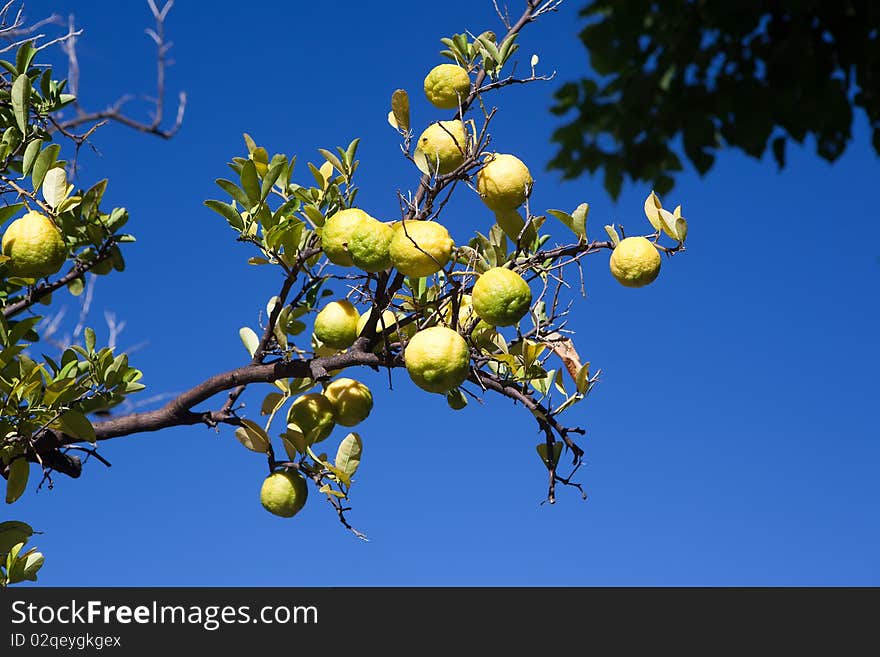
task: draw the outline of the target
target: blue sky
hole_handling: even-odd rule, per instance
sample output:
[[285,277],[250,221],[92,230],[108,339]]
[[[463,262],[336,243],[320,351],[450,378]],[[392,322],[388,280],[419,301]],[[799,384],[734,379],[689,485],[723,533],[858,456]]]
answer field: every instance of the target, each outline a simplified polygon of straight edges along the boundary
[[[442,397],[423,394],[399,371],[389,393],[383,374],[357,373],[374,391],[377,407],[361,428],[366,453],[353,493],[351,521],[373,539],[365,544],[343,530],[319,495],[292,521],[270,516],[257,501],[266,462],[239,446],[228,429],[183,428],[110,441],[101,447],[112,469],[91,462],[78,482],[57,476],[55,490],[30,494],[6,512],[45,532],[34,542],[48,555],[40,582],[66,585],[880,585],[878,516],[880,449],[875,415],[880,327],[877,293],[880,261],[875,193],[880,166],[861,115],[848,153],[833,167],[813,156],[813,144],[791,150],[786,171],[726,151],[708,176],[683,175],[665,205],[682,204],[691,225],[687,253],[665,262],[656,284],[634,291],[612,281],[605,253],[586,259],[587,298],[576,301],[571,323],[581,355],[605,372],[600,386],[567,419],[587,426],[586,465],[579,474],[590,500],[563,489],[555,507],[541,506],[547,476],[535,453],[535,424],[524,410],[497,398],[452,414]],[[243,152],[242,131],[273,152],[298,153],[301,178],[316,150],[362,137],[359,202],[376,217],[395,218],[397,189],[414,188],[418,175],[400,155],[395,134],[384,121],[391,92],[400,86],[411,91],[415,127],[443,117],[419,93],[425,72],[440,61],[438,37],[461,31],[502,30],[489,2],[454,0],[444,3],[324,3],[180,3],[167,22],[176,64],[169,72],[169,92],[186,89],[190,98],[183,130],[169,143],[110,126],[95,138],[102,155],[83,154],[81,185],[109,176],[108,202],[127,206],[138,242],[129,249],[127,272],[98,281],[91,323],[102,332],[104,309],[127,321],[121,346],[148,343],[131,356],[154,394],[181,391],[209,375],[247,362],[237,329],[257,325],[258,313],[279,285],[276,273],[244,263],[251,254],[201,201],[221,197],[212,180],[227,175],[226,160]],[[557,81],[506,90],[492,101],[501,108],[494,129],[494,147],[521,156],[537,178],[531,207],[572,209],[585,200],[591,204],[588,233],[600,238],[604,223],[619,222],[634,233],[648,228],[641,207],[649,187],[628,185],[613,203],[595,178],[564,182],[544,168],[554,151],[548,137],[559,121],[547,112],[554,88],[586,71],[574,1],[522,33],[522,57],[538,52],[543,70],[559,70]],[[80,43],[81,95],[89,107],[103,106],[125,92],[151,92],[153,63],[146,6],[138,2],[92,3],[30,2],[31,14],[74,11],[86,32]],[[443,220],[460,243],[492,217],[472,194],[451,203]],[[250,417],[269,387],[246,395]]]

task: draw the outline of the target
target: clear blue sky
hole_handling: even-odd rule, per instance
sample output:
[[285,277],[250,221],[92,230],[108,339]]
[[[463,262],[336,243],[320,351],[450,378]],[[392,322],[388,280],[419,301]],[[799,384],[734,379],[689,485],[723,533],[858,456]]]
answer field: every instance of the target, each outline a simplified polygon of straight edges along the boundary
[[[558,505],[541,507],[547,476],[535,452],[536,430],[528,413],[497,398],[452,414],[441,397],[420,392],[398,371],[393,393],[384,389],[384,374],[362,373],[376,395],[376,409],[361,428],[365,458],[353,491],[351,521],[373,539],[365,544],[343,530],[318,494],[295,520],[283,520],[265,513],[257,500],[266,462],[238,445],[229,429],[184,428],[111,441],[101,447],[113,468],[90,463],[80,481],[66,479],[7,510],[45,532],[35,543],[48,555],[40,582],[60,585],[880,585],[880,493],[877,403],[880,255],[875,195],[880,163],[869,147],[865,121],[859,116],[854,144],[834,167],[815,158],[812,144],[791,151],[786,171],[727,151],[707,177],[684,174],[666,204],[682,203],[691,226],[687,253],[664,264],[659,281],[644,290],[624,289],[610,278],[606,254],[587,259],[587,298],[577,301],[572,320],[581,354],[606,373],[592,395],[567,420],[587,425],[586,466],[580,473],[590,501],[562,489]],[[138,241],[129,251],[127,272],[99,280],[91,322],[102,332],[105,308],[128,322],[121,345],[148,344],[131,356],[155,394],[178,391],[247,360],[236,331],[252,325],[279,283],[274,273],[245,265],[249,252],[201,201],[221,196],[212,180],[229,173],[224,162],[243,151],[242,131],[272,151],[299,154],[298,175],[307,177],[306,160],[319,161],[315,149],[361,139],[361,205],[380,218],[396,217],[396,189],[414,188],[418,176],[399,154],[395,135],[385,122],[390,92],[401,86],[412,93],[414,126],[442,117],[419,94],[424,73],[440,60],[438,37],[458,31],[501,30],[489,1],[365,3],[179,2],[167,22],[176,64],[169,72],[169,91],[185,88],[190,98],[184,128],[170,143],[107,126],[96,137],[102,156],[83,154],[83,185],[109,175],[108,201],[129,207]],[[574,2],[523,32],[522,54],[540,53],[542,69],[560,71],[558,80],[501,94],[493,144],[526,160],[536,178],[532,208],[573,208],[583,200],[591,203],[589,233],[600,238],[604,223],[621,222],[634,233],[647,227],[641,207],[649,188],[631,185],[612,203],[596,178],[563,183],[544,167],[554,152],[548,137],[559,121],[547,112],[554,88],[586,71]],[[152,47],[142,30],[151,20],[143,3],[80,3],[30,2],[31,14],[75,11],[86,32],[81,41],[82,98],[94,108],[125,92],[152,91]],[[479,201],[467,194],[447,210],[445,222],[458,242],[492,220]],[[266,388],[246,395],[252,417]]]

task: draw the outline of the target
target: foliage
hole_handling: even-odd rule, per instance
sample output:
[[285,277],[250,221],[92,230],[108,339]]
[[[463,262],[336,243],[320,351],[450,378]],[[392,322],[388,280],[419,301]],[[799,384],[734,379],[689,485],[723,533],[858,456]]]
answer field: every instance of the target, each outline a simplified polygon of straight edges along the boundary
[[568,178],[603,170],[606,190],[616,198],[625,178],[651,183],[661,194],[671,189],[686,157],[701,175],[710,170],[720,149],[732,146],[760,159],[769,145],[778,167],[785,166],[787,142],[814,137],[818,155],[831,162],[843,154],[850,139],[854,110],[864,109],[873,132],[873,146],[880,154],[880,5],[870,1],[700,2],[689,0],[638,0],[626,3],[592,0],[580,12],[588,21],[579,36],[588,52],[593,73],[580,80],[568,82],[557,91],[553,112],[568,121],[553,133],[559,149],[550,166]]

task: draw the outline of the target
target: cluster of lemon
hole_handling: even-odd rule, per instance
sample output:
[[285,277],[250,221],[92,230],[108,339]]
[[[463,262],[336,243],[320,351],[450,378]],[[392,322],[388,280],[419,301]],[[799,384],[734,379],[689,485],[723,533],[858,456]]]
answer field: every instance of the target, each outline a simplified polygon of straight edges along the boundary
[[[455,245],[447,229],[436,221],[401,221],[388,223],[377,220],[361,209],[351,208],[337,212],[326,220],[322,233],[322,248],[330,261],[341,266],[352,266],[373,273],[393,268],[407,276],[417,278],[433,275],[445,267],[452,258]],[[443,326],[432,326],[415,332],[410,324],[404,334],[408,339],[404,354],[406,368],[412,380],[425,391],[446,393],[462,384],[469,374],[470,352],[466,341],[458,332]],[[508,234],[518,237],[526,223],[517,211],[530,195],[533,180],[527,166],[513,155],[494,153],[486,156],[477,174],[476,187],[484,204],[495,213],[497,221]],[[464,316],[476,315],[485,327],[516,325],[531,307],[532,295],[528,283],[513,269],[496,267],[480,274],[471,294],[464,297],[460,305],[460,325]],[[433,175],[444,175],[454,171],[466,163],[472,143],[462,120],[433,122],[419,137],[415,151]],[[333,349],[345,349],[352,345],[363,329],[368,313],[361,316],[349,301],[336,301],[324,306],[315,320],[314,334],[320,343]],[[431,70],[424,82],[425,97],[441,110],[459,108],[471,92],[471,80],[465,68],[452,64],[442,64]],[[386,309],[378,330],[397,324],[399,318]],[[393,343],[401,340],[396,329],[389,337]]]
[[[367,419],[373,407],[373,398],[368,386],[351,378],[338,378],[329,383],[322,393],[303,394],[292,403],[287,416],[287,425],[295,425],[311,445],[327,438],[337,424],[347,427],[352,427]],[[300,473],[293,470],[282,470],[271,473],[263,482],[260,496],[262,505],[271,513],[284,517],[292,517],[303,508],[307,497],[307,483]]]

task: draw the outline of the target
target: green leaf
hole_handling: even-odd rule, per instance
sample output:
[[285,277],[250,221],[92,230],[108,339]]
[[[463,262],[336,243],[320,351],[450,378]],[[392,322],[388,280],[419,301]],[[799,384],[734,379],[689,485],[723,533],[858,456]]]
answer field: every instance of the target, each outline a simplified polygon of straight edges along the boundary
[[0,225],[6,221],[25,207],[23,203],[16,203],[11,205],[0,207]]
[[271,392],[267,394],[262,403],[261,408],[261,415],[268,415],[274,412],[277,412],[278,408],[283,404],[283,402],[288,398],[280,393]]
[[282,442],[286,452],[291,461],[295,461],[301,455],[305,455],[307,448],[307,443],[304,435],[295,424],[288,424],[288,429],[285,433],[281,434]]
[[261,196],[261,188],[254,162],[249,160],[242,165],[241,172],[241,181],[242,187],[247,195],[251,204],[255,205],[260,202]]
[[[59,144],[51,144],[37,156],[31,175],[34,191],[39,189],[47,172],[55,166],[60,149]],[[97,205],[97,199],[94,204]]]
[[25,74],[30,67],[34,57],[37,53],[37,49],[34,45],[32,39],[23,43],[19,48],[16,54],[16,69],[21,74]]
[[260,340],[256,333],[250,327],[242,327],[239,331],[239,335],[242,342],[252,358],[259,345]]
[[0,523],[0,555],[6,555],[16,544],[24,544],[34,533],[33,529],[26,523],[19,521],[5,521]]
[[60,425],[63,432],[80,440],[84,440],[91,443],[95,443],[97,439],[94,428],[86,416],[81,412],[77,410],[71,409],[62,414],[59,420]]
[[244,222],[238,211],[232,206],[217,200],[204,200],[204,205],[213,210],[225,218],[232,227],[240,231],[244,226]]
[[43,141],[39,139],[36,139],[27,144],[22,160],[22,173],[25,175],[29,174],[33,166],[37,156],[40,152],[42,147]]
[[28,126],[31,88],[31,80],[27,75],[21,74],[16,78],[11,91],[11,99],[16,122],[22,135],[26,135]]
[[96,335],[94,330],[88,327],[84,331],[84,342],[86,350],[89,354],[93,354],[95,350],[96,340]]
[[549,458],[549,454],[546,442],[540,443],[536,446],[537,451],[542,461],[548,469],[555,467],[558,463],[562,452],[563,446],[561,442],[557,441],[553,443],[552,460]]
[[578,393],[583,394],[587,392],[589,385],[589,373],[590,363],[586,362],[577,372],[575,379],[576,386]]
[[30,469],[29,464],[25,458],[16,458],[10,465],[6,488],[6,503],[11,504],[18,500],[24,492],[26,488],[29,476]]
[[319,147],[318,151],[325,159],[330,164],[338,171],[343,172],[347,169],[345,167],[343,164],[334,154],[327,150]]
[[235,430],[235,437],[247,448],[252,451],[260,453],[266,453],[269,449],[270,445],[270,441],[269,437],[263,429],[253,421],[244,418],[240,427]]
[[345,473],[350,478],[358,468],[362,457],[362,441],[358,433],[352,431],[343,440],[340,444],[336,455],[335,462],[336,468]]

